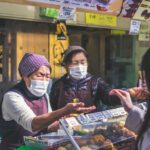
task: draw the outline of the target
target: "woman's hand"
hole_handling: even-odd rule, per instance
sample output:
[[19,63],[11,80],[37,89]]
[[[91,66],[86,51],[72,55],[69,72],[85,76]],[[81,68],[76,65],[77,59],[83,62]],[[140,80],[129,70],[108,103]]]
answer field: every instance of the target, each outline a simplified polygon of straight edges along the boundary
[[48,131],[51,132],[56,132],[59,128],[59,121],[56,121],[54,122],[50,125],[48,127]]
[[132,108],[133,106],[131,99],[131,98],[128,92],[123,90],[118,89],[115,89],[111,90],[109,94],[111,95],[115,95],[119,97],[124,108],[128,113]]
[[96,107],[94,106],[88,107],[84,107],[84,103],[82,102],[78,102],[80,103],[68,103],[64,108],[67,113],[67,114],[74,113],[88,113],[96,109]]

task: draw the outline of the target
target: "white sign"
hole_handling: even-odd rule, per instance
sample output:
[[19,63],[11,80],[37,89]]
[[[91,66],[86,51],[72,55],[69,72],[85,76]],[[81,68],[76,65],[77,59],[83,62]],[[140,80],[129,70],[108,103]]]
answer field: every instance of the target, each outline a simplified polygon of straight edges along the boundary
[[132,34],[138,34],[140,30],[140,27],[141,21],[135,20],[131,20],[130,26],[130,30],[129,33]]
[[61,6],[60,10],[59,11],[58,19],[70,20],[68,19],[73,20],[75,19],[76,8],[75,7],[65,6]]

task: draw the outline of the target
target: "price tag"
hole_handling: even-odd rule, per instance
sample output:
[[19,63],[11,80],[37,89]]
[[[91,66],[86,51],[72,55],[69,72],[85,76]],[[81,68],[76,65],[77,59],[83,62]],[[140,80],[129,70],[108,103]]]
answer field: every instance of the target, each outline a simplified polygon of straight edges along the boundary
[[78,121],[77,121],[75,117],[70,117],[65,119],[69,126],[72,127],[80,125]]

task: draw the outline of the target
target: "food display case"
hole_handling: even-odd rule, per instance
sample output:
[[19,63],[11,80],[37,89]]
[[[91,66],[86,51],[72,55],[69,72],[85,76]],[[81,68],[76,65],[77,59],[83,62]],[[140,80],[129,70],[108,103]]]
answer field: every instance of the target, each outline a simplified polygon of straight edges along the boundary
[[60,125],[61,129],[54,133],[51,133],[35,137],[25,137],[25,143],[30,146],[37,147],[42,150],[96,150],[134,150],[135,148],[135,141],[136,135],[123,126],[127,115],[123,108],[122,107],[120,108],[112,109],[100,112],[96,112],[88,114],[82,114],[78,116],[74,117],[68,117],[64,119],[60,119]]

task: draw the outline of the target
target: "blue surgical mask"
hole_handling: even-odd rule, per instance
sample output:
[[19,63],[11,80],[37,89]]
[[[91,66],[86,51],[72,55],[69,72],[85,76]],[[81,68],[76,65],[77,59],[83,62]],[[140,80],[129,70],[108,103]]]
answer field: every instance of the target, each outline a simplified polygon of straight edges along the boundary
[[75,79],[81,79],[86,77],[87,73],[87,65],[85,65],[79,64],[81,65],[70,67],[69,68],[69,72],[70,76],[74,78]]
[[48,86],[49,82],[49,79],[48,81],[36,80],[31,80],[31,85],[28,87],[27,87],[30,92],[34,95],[38,97],[40,97],[44,95],[47,91]]

